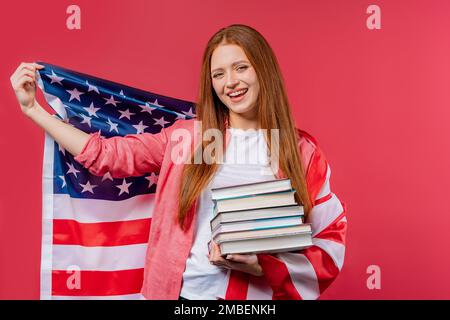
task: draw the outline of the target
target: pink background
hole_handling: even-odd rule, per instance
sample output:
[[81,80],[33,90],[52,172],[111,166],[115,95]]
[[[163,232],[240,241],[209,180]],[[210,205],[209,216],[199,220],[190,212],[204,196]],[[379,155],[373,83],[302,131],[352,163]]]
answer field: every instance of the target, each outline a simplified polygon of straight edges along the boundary
[[[447,124],[450,118],[450,2],[445,0],[421,1],[259,1],[148,1],[144,0],[122,1],[103,0],[48,1],[12,1],[1,3],[0,30],[2,42],[0,76],[0,117],[2,121],[0,139],[2,176],[0,186],[0,299],[39,299],[41,228],[41,182],[44,132],[22,115],[8,79],[20,62],[40,60],[154,92],[192,101],[196,99],[202,51],[209,37],[221,27],[234,23],[248,24],[261,32],[273,47],[281,65],[297,125],[318,139],[332,167],[332,189],[348,206],[349,226],[346,257],[343,272],[321,298],[328,299],[450,299],[450,235],[450,212],[447,200],[450,183],[450,129]],[[368,30],[366,26],[366,7],[375,3],[382,9],[382,30]],[[82,29],[71,31],[66,28],[66,9],[71,3],[81,6]],[[369,290],[366,285],[368,265],[378,265],[381,269],[381,290]]]

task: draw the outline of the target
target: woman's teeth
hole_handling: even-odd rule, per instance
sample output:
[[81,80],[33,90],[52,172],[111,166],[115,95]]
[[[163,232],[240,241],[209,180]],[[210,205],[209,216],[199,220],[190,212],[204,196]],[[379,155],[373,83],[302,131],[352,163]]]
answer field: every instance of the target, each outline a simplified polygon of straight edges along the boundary
[[235,97],[243,94],[246,93],[247,89],[245,89],[235,92],[229,94],[230,97]]

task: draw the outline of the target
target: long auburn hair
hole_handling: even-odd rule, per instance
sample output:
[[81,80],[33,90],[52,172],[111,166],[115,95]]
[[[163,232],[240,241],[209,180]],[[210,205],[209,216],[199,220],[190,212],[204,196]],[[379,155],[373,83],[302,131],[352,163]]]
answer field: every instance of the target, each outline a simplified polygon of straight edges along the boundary
[[[202,60],[199,94],[196,106],[196,112],[197,120],[201,121],[202,127],[201,138],[207,129],[219,129],[225,138],[225,123],[228,119],[229,113],[228,109],[217,96],[212,86],[211,73],[211,57],[215,49],[222,44],[235,44],[242,48],[256,72],[260,87],[257,103],[259,124],[262,129],[279,129],[279,166],[285,176],[291,180],[292,186],[296,191],[295,196],[297,203],[304,205],[305,218],[307,218],[312,205],[307,189],[305,174],[298,148],[298,134],[293,121],[282,75],[275,55],[269,44],[259,32],[246,25],[235,24],[219,30],[208,42]],[[219,165],[215,160],[211,165],[202,160],[200,164],[194,164],[195,153],[200,153],[212,142],[202,139],[202,150],[199,144],[192,154],[190,163],[184,165],[179,199],[178,222],[182,229],[186,229],[185,220],[191,207],[214,176]],[[271,135],[266,136],[268,150],[271,150]]]

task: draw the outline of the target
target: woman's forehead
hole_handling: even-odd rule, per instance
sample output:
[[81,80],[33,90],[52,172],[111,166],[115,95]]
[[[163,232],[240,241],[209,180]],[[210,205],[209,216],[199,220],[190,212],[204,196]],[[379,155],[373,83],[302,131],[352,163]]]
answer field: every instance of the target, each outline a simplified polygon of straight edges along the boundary
[[217,68],[225,68],[232,65],[232,64],[237,62],[248,61],[248,59],[244,51],[240,46],[233,44],[228,44],[224,45],[219,45],[213,52],[211,59],[211,70],[213,71]]

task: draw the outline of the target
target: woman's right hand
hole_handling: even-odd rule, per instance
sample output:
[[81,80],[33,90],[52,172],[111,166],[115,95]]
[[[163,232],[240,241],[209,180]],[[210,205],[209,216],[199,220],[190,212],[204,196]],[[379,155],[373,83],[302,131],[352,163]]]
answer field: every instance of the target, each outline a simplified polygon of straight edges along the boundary
[[71,124],[65,123],[53,116],[42,107],[36,100],[36,71],[46,67],[35,63],[21,63],[10,78],[12,86],[15,92],[18,101],[24,114],[30,119],[46,131],[57,143],[74,156],[79,155],[90,138],[90,135],[72,126]]
[[44,68],[45,67],[36,63],[21,63],[15,71],[10,78],[11,83],[16,95],[18,101],[24,114],[28,115],[30,111],[40,106],[36,101],[36,70]]

